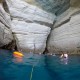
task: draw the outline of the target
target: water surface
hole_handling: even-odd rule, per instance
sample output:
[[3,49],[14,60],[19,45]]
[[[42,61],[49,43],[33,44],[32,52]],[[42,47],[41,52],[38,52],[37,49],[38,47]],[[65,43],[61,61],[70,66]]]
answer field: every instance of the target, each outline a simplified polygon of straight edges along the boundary
[[40,55],[36,54],[33,55],[32,53],[30,54],[27,53],[23,55],[26,55],[22,58],[15,58],[12,53],[13,53],[13,51],[5,50],[0,50],[0,80],[80,80],[80,56],[78,55],[70,55],[68,60],[64,59],[64,60],[59,58],[59,55],[55,56]]

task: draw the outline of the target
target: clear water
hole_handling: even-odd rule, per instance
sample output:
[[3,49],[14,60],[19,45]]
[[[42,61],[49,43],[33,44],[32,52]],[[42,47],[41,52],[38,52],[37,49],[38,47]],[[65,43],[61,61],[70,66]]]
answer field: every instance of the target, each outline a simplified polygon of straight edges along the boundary
[[[78,55],[70,55],[68,60],[64,60],[60,59],[58,55],[56,56],[48,56],[40,55],[34,54],[36,55],[30,54],[23,54],[26,55],[22,58],[16,58],[12,55],[12,51],[4,50],[0,50],[0,80],[80,80],[80,56]],[[32,78],[31,76],[32,73]],[[33,68],[33,72],[32,70]]]

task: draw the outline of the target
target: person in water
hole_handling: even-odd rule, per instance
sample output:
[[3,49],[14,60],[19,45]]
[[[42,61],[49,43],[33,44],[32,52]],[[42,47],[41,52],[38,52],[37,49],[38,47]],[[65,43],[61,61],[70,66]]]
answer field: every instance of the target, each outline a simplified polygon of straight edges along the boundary
[[62,58],[68,58],[68,56],[67,52],[65,52],[59,57]]
[[61,59],[61,63],[66,64],[68,64],[68,56],[67,52],[65,52],[63,53],[62,54],[60,57]]

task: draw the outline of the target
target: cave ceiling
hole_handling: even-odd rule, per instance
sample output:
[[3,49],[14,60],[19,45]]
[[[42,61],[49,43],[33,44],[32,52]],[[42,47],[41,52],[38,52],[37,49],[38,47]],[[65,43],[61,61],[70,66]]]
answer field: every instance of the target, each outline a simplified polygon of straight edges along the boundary
[[31,4],[34,5],[35,5],[44,10],[48,12],[55,13],[57,15],[61,14],[63,12],[67,9],[69,8],[70,4],[70,0],[25,0],[26,2]]

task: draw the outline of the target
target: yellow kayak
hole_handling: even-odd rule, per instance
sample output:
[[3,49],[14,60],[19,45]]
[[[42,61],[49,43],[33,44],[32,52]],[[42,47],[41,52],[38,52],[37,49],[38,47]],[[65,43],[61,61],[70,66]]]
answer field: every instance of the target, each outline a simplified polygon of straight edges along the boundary
[[24,55],[20,52],[16,51],[14,52],[13,53],[13,54],[18,56],[23,57]]

